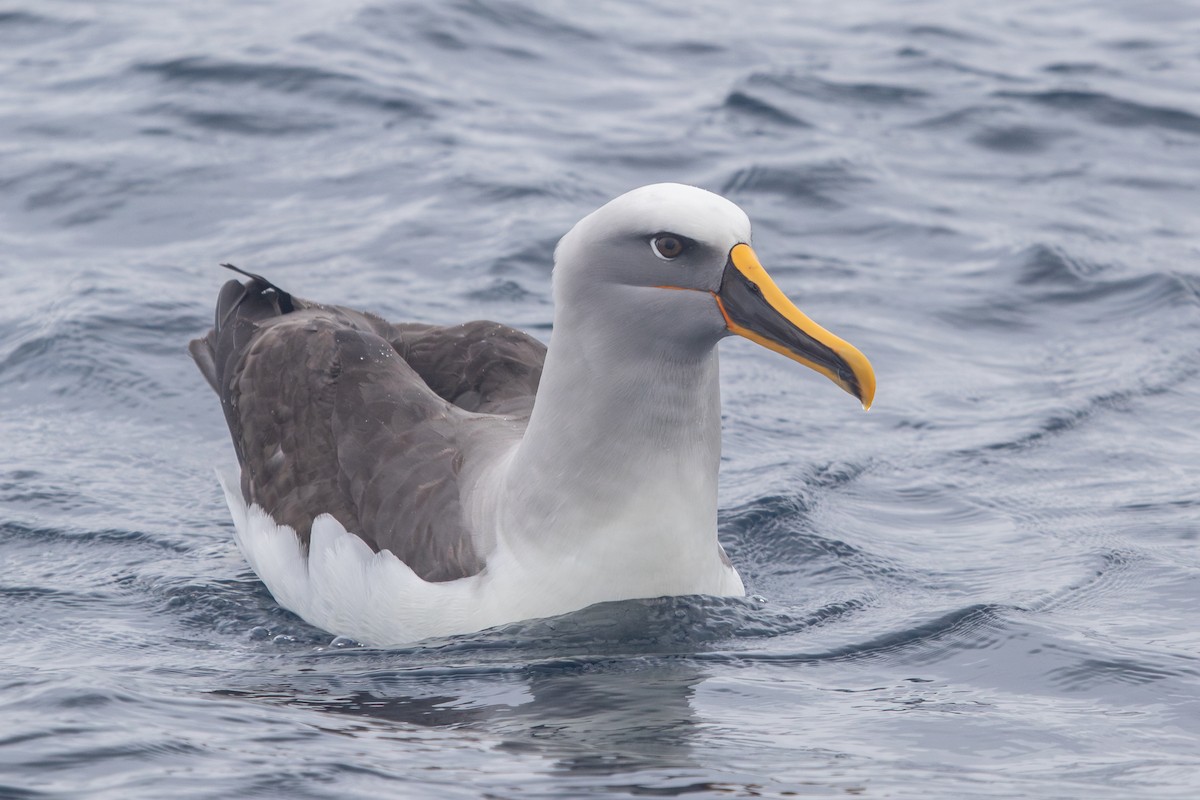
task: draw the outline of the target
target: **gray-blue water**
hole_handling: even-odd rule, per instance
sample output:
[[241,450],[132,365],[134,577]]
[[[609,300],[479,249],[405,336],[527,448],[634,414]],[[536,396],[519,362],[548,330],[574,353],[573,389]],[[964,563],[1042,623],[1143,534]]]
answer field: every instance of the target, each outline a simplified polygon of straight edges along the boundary
[[[1200,5],[1183,1],[811,2],[205,2],[13,0],[0,5],[0,796],[17,798],[747,796],[1193,798],[1200,772]],[[218,403],[185,354],[185,341],[207,330],[224,260],[264,273],[299,295],[434,323],[488,317],[549,337],[551,249],[573,222],[615,194],[660,179],[694,183],[728,195],[752,216],[759,256],[801,307],[872,357],[881,388],[869,415],[824,379],[744,340],[722,344],[725,418],[720,537],[758,600],[678,599],[597,607],[570,617],[393,651],[365,649],[313,629],[277,606],[238,554],[213,471],[234,459]]]

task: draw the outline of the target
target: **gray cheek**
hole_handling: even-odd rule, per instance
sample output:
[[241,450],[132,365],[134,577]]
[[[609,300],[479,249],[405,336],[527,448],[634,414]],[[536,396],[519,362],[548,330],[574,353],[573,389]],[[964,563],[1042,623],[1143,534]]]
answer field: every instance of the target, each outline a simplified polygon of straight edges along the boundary
[[704,292],[716,292],[720,286],[724,264],[715,265],[707,253],[689,258],[685,256],[674,262],[664,262],[658,271],[672,280],[674,285]]
[[645,254],[640,260],[646,275],[655,282],[651,285],[672,286],[706,292],[716,292],[720,286],[725,261],[716,264],[711,253],[686,254],[675,260],[667,261],[653,254],[647,244]]
[[707,291],[715,293],[719,290],[721,283],[725,267],[725,260],[723,259],[718,262],[708,261],[698,269],[698,277],[701,287]]

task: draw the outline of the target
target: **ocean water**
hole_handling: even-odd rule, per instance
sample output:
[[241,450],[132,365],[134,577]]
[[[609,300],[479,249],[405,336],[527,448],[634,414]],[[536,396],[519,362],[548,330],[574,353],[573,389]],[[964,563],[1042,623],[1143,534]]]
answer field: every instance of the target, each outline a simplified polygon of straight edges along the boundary
[[[751,796],[1193,798],[1200,778],[1200,5],[1186,1],[808,2],[231,2],[0,2],[0,795],[7,798]],[[757,253],[801,308],[866,351],[878,371],[879,396],[868,414],[824,379],[743,340],[722,344],[725,442],[719,535],[754,595],[744,600],[683,598],[602,605],[566,617],[394,650],[368,649],[316,630],[277,606],[240,557],[213,470],[234,460],[219,406],[184,351],[208,327],[225,260],[265,274],[299,295],[432,323],[489,317],[549,338],[551,250],[573,221],[627,188],[663,179],[694,183],[729,196],[752,216]]]

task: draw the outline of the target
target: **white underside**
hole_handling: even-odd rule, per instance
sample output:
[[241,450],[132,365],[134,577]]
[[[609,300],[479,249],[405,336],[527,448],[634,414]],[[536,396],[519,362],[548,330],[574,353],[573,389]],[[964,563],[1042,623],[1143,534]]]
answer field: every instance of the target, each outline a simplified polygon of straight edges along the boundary
[[237,542],[250,565],[280,604],[319,628],[374,646],[396,645],[428,638],[471,632],[514,621],[559,615],[604,601],[687,594],[741,596],[746,593],[736,570],[721,561],[715,546],[708,548],[708,555],[673,570],[670,562],[642,571],[628,569],[628,565],[605,564],[603,553],[577,553],[553,560],[525,550],[520,558],[502,539],[481,574],[448,582],[426,582],[389,551],[376,553],[327,513],[316,518],[313,524],[307,557],[293,528],[279,525],[258,505],[247,506],[241,495],[236,476],[218,473],[237,532]]

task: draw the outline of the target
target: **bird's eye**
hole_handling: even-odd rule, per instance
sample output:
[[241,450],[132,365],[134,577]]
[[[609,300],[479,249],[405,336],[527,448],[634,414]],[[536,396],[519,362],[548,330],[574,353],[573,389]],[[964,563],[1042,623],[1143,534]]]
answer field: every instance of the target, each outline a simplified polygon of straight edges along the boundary
[[685,249],[685,239],[676,235],[665,233],[661,233],[651,239],[651,246],[656,256],[665,260],[671,260],[677,257],[683,253]]

